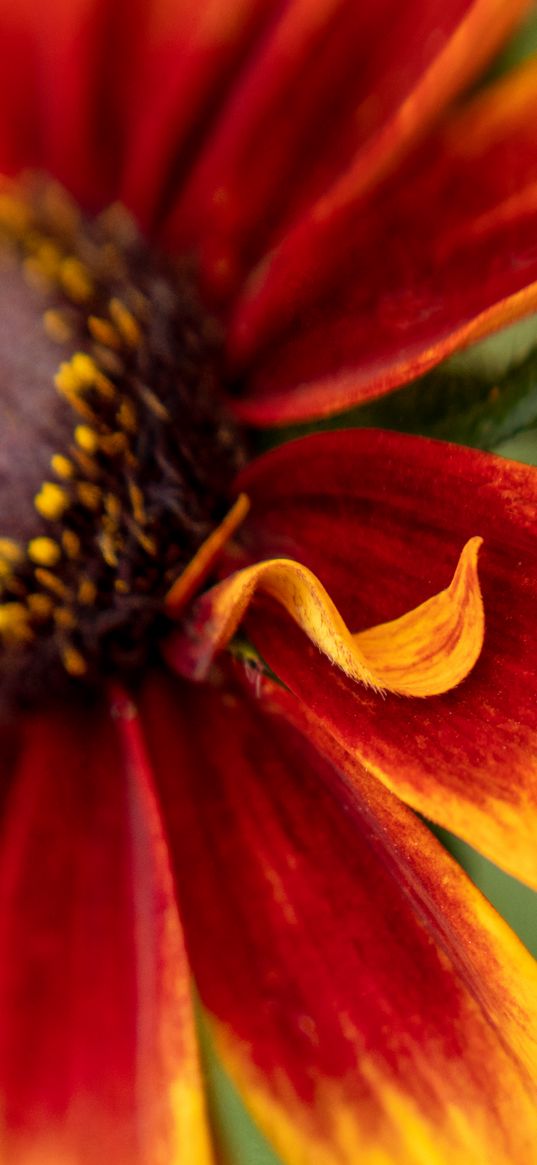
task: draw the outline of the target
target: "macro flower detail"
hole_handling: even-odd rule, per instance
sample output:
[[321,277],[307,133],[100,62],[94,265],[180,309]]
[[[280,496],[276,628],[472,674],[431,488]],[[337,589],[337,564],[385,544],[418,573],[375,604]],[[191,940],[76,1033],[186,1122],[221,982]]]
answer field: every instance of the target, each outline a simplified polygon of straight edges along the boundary
[[[166,591],[223,514],[219,510],[242,458],[240,437],[220,407],[217,392],[217,337],[204,322],[189,276],[180,277],[153,262],[133,224],[117,210],[106,213],[90,228],[63,191],[33,185],[26,190],[5,186],[0,221],[4,229],[5,294],[10,296],[10,335],[24,330],[28,309],[42,316],[41,336],[36,328],[26,362],[6,351],[4,401],[10,410],[13,447],[33,442],[30,418],[21,439],[17,410],[21,392],[31,418],[33,409],[48,416],[48,429],[38,452],[22,448],[19,473],[10,472],[5,498],[7,516],[0,548],[4,572],[3,632],[5,648],[13,647],[3,673],[11,672],[25,643],[31,654],[20,659],[18,671],[30,671],[34,686],[40,666],[50,686],[59,663],[69,674],[90,675],[105,660],[108,667],[135,668],[141,664],[158,624]],[[19,535],[27,528],[26,548],[8,534]],[[182,407],[177,406],[178,384],[184,397]],[[28,365],[38,368],[32,383]]]
[[496,0],[395,5],[217,0],[143,0],[127,18],[119,0],[55,0],[45,19],[25,0],[16,6],[0,2],[0,54],[5,89],[0,118],[0,405],[3,421],[0,468],[0,737],[3,775],[0,861],[0,1149],[9,1164],[213,1165],[229,1156],[207,1093],[200,1024],[266,1141],[285,1165],[464,1163],[527,1164],[537,1140],[536,967],[522,946],[413,810],[455,831],[535,887],[536,471],[471,449],[375,430],[319,432],[256,455],[252,427],[330,414],[414,377],[458,346],[535,309],[534,200],[536,69],[532,62],[450,111],[450,105],[498,49],[525,6]]
[[[66,194],[51,186],[26,190],[7,186],[4,192],[3,219],[7,291],[11,296],[12,330],[22,330],[16,313],[29,297],[22,280],[34,284],[47,304],[42,316],[44,357],[36,340],[30,359],[38,365],[36,407],[49,417],[49,480],[34,479],[28,483],[26,455],[19,480],[11,474],[5,501],[12,532],[31,531],[26,544],[4,535],[0,543],[4,600],[0,607],[4,686],[8,700],[20,698],[25,680],[37,691],[41,673],[49,691],[59,670],[78,677],[128,671],[130,677],[147,662],[165,628],[165,618],[184,607],[184,567],[191,572],[226,522],[217,523],[234,475],[243,456],[240,435],[223,412],[219,402],[216,344],[189,282],[153,263],[135,228],[120,211],[105,213],[93,227],[83,223]],[[477,576],[478,537],[468,542],[450,587],[392,625],[352,636],[313,573],[288,559],[270,560],[238,572],[220,588],[223,611],[211,612],[220,629],[211,656],[228,643],[257,586],[277,598],[324,653],[349,676],[378,690],[388,689],[408,695],[433,695],[455,685],[467,675],[482,650],[484,618]],[[9,403],[18,443],[17,400],[32,393],[25,367],[11,367],[7,352],[5,402]],[[64,356],[52,378],[59,404],[43,377],[52,340]],[[24,493],[34,498],[24,514]]]

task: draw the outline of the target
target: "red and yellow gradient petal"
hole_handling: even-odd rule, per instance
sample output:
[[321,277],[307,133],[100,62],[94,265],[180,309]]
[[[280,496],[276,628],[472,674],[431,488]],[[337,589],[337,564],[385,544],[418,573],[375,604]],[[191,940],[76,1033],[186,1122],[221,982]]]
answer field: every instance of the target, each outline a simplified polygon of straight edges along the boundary
[[537,1135],[535,1002],[537,986],[535,965],[509,930],[420,822],[304,717],[300,704],[286,692],[268,687],[262,701],[247,698],[225,686],[196,687],[154,679],[141,699],[141,717],[167,820],[190,960],[220,1054],[250,1111],[286,1165],[309,1160],[317,1164],[412,1165],[526,1165]]
[[[477,557],[481,541],[476,537],[468,541],[461,554],[453,579],[447,588],[397,619],[356,634],[350,632],[327,592],[314,574],[301,564],[288,559],[271,559],[240,570],[204,594],[189,613],[187,629],[169,637],[164,650],[165,658],[181,674],[197,679],[205,678],[216,653],[227,645],[258,591],[277,601],[320,651],[349,678],[378,692],[396,692],[403,695],[427,697],[450,690],[466,677],[478,658],[483,644],[484,616],[477,572]],[[175,613],[175,586],[168,597],[167,608],[172,617]]]
[[24,736],[2,824],[0,862],[2,905],[0,912],[0,1156],[11,1165],[97,1165],[109,1160],[128,1165],[210,1165],[212,1160],[197,1055],[190,996],[190,979],[162,826],[129,703],[118,692],[110,715],[103,703],[93,710],[66,709],[36,717],[24,726]]
[[[330,222],[318,228],[329,253],[324,267],[310,243],[297,262],[296,273],[278,272],[278,253],[253,275],[238,309],[231,346],[256,348],[247,397],[236,406],[245,418],[259,424],[279,423],[324,415],[350,407],[421,374],[455,350],[537,309],[537,265],[534,242],[537,226],[537,150],[533,127],[537,113],[537,66],[534,60],[481,95],[390,180],[332,236]],[[267,301],[274,295],[281,337],[265,351],[262,345],[273,329]]]
[[536,470],[493,456],[424,439],[372,431],[322,433],[278,448],[248,468],[237,483],[251,498],[251,510],[240,535],[251,562],[286,553],[315,573],[353,632],[396,618],[447,585],[462,544],[474,535],[484,538],[479,558],[479,578],[485,611],[485,638],[482,653],[468,677],[450,692],[420,701],[386,693],[381,697],[352,681],[327,661],[276,604],[253,604],[245,622],[251,638],[272,669],[356,757],[409,804],[461,836],[512,873],[537,886],[536,820],[537,816],[537,689],[535,679],[535,620],[537,608]]

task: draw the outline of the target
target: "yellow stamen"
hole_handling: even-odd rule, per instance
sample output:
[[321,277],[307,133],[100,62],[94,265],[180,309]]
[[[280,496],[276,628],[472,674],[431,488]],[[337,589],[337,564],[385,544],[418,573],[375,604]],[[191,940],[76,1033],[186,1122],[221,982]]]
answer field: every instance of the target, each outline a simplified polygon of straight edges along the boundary
[[62,362],[54,377],[54,381],[57,388],[62,394],[77,392],[80,386],[74,375],[71,362]]
[[49,240],[44,240],[38,247],[34,259],[40,270],[47,280],[53,281],[57,278],[62,260],[61,252],[56,245]]
[[[59,384],[57,374],[56,383],[61,389],[64,382],[66,388],[70,388],[76,391],[85,391],[89,389],[95,389],[103,398],[111,400],[115,395],[115,387],[108,377],[103,374],[91,356],[83,352],[77,352],[73,356],[69,364],[61,366],[59,372],[61,378],[63,375],[63,382]],[[69,368],[69,372],[62,371]]]
[[79,556],[81,547],[78,535],[73,531],[68,529],[63,531],[62,536],[62,546],[68,558],[75,559]]
[[135,408],[131,401],[127,398],[123,398],[119,407],[117,414],[117,419],[120,426],[128,432],[133,433],[137,432],[137,417]]
[[69,645],[63,649],[61,656],[63,664],[67,672],[73,676],[83,676],[87,671],[87,665],[82,655],[76,649]]
[[135,519],[140,525],[144,525],[147,520],[144,505],[144,500],[142,491],[138,485],[132,481],[128,481],[128,490],[133,513]]
[[32,593],[27,596],[26,602],[32,616],[37,619],[47,619],[50,615],[53,609],[53,602],[50,596],[40,593]]
[[95,382],[95,387],[103,399],[108,400],[112,400],[116,394],[116,388],[112,381],[99,370]]
[[[94,420],[94,414],[90,407],[83,399],[83,393],[93,386],[95,378],[91,371],[92,360],[81,353],[68,362],[63,362],[55,374],[54,381],[57,389],[71,405],[73,409],[89,420]],[[97,371],[96,366],[93,366],[96,375]],[[89,366],[85,361],[89,360]],[[77,359],[82,356],[82,360]]]
[[78,599],[81,604],[89,606],[93,605],[97,595],[97,589],[93,581],[86,577],[80,579],[78,590]]
[[115,328],[108,320],[95,316],[88,317],[88,328],[93,338],[100,344],[106,347],[116,350],[120,348],[121,344],[120,338]]
[[19,565],[24,560],[24,552],[17,542],[8,538],[0,538],[0,560],[11,566]]
[[117,522],[120,518],[122,512],[121,503],[118,497],[111,493],[107,493],[105,500],[105,509],[110,518]]
[[146,386],[140,385],[139,390],[140,395],[147,407],[162,421],[170,421],[170,414],[168,410],[154,393]]
[[99,442],[99,447],[106,455],[111,457],[119,455],[127,450],[128,442],[125,432],[115,432],[100,437]]
[[137,542],[141,545],[145,552],[151,556],[155,555],[157,551],[157,548],[155,540],[136,527],[133,532]]
[[50,339],[57,343],[62,344],[66,343],[72,336],[72,330],[65,316],[59,311],[55,309],[48,309],[43,316],[43,324],[46,332]]
[[122,377],[124,373],[124,365],[122,360],[116,351],[99,343],[95,342],[92,346],[92,353],[100,368],[105,372],[118,378]]
[[54,621],[59,628],[66,630],[72,630],[76,624],[76,620],[73,611],[66,607],[56,607],[54,611]]
[[70,363],[72,370],[78,384],[82,387],[92,387],[95,383],[99,373],[98,367],[93,360],[87,353],[82,352],[78,352],[73,355]]
[[8,643],[26,641],[34,637],[29,624],[29,614],[27,609],[23,604],[16,602],[11,602],[0,605],[0,636]]
[[94,429],[86,425],[79,425],[75,428],[74,437],[77,444],[82,450],[90,454],[95,453],[99,446],[99,439],[97,434]]
[[61,551],[57,542],[50,538],[44,536],[40,536],[31,540],[28,545],[27,551],[29,559],[36,564],[40,566],[50,567],[56,565],[61,557]]
[[122,579],[115,579],[114,585],[116,592],[120,594],[127,594],[129,591],[129,587],[126,581]]
[[68,381],[73,378],[71,372],[67,365],[64,365],[55,376],[55,382],[57,389],[74,410],[87,420],[92,421],[96,420],[95,414],[88,404],[83,400],[78,387],[75,387]]
[[135,318],[126,306],[118,298],[111,298],[109,305],[110,316],[113,322],[116,326],[126,344],[130,347],[134,348],[138,346],[141,340],[142,336],[141,330],[138,323]]
[[51,467],[58,477],[62,479],[67,480],[73,477],[75,471],[73,463],[68,458],[61,454],[54,454],[51,460]]
[[70,256],[63,260],[60,269],[60,278],[62,286],[66,293],[75,303],[80,304],[88,301],[94,293],[93,283],[88,271],[78,259]]
[[96,511],[100,508],[102,496],[102,492],[100,488],[91,482],[80,482],[77,487],[77,491],[78,497],[82,505],[91,510]]
[[50,571],[39,566],[35,571],[36,580],[44,587],[63,600],[67,600],[71,597],[71,593],[68,587],[55,575]]
[[55,520],[60,518],[68,507],[70,503],[70,498],[68,493],[60,486],[54,483],[44,482],[39,492],[34,498],[34,505],[39,514],[43,517],[49,520]]
[[[84,413],[81,407],[80,395],[92,389],[96,391],[105,399],[112,400],[115,395],[115,386],[99,369],[94,360],[87,353],[79,352],[74,354],[70,361],[61,364],[54,378],[57,389],[69,400],[73,407]],[[93,414],[86,411],[85,415],[93,416]]]
[[102,532],[99,536],[98,541],[103,556],[108,565],[117,566],[118,558],[118,552],[124,549],[124,540],[119,532],[118,523],[118,516],[121,516],[121,511],[118,499],[114,499],[113,495],[108,495],[104,506],[112,507],[110,511],[101,518]]
[[31,222],[31,214],[28,206],[18,198],[5,191],[0,194],[0,226],[17,237],[22,237],[28,232]]
[[99,467],[93,457],[81,450],[73,447],[72,450],[73,457],[76,462],[79,469],[89,479],[95,479],[99,477],[100,473]]
[[102,556],[106,564],[111,568],[116,568],[118,564],[117,544],[118,540],[106,529],[99,537],[98,541]]
[[128,298],[131,309],[135,312],[139,319],[143,320],[147,320],[150,314],[151,306],[147,296],[136,287],[131,284],[128,290]]

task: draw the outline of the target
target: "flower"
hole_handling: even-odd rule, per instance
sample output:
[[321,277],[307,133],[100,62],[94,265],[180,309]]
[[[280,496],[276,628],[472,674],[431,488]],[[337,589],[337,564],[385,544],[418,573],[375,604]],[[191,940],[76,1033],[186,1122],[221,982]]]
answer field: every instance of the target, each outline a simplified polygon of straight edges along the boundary
[[[83,222],[53,186],[27,196],[19,183],[4,189],[3,224],[17,263],[3,267],[2,394],[10,441],[3,478],[2,738],[4,808],[0,882],[2,1149],[9,1162],[204,1164],[216,1159],[200,1067],[191,990],[192,975],[218,1052],[258,1124],[285,1162],[527,1162],[535,1141],[535,968],[513,936],[407,805],[452,828],[535,885],[534,471],[483,454],[389,433],[335,431],[281,446],[232,475],[242,439],[215,394],[211,329],[183,274],[172,278],[121,218]],[[229,408],[243,421],[279,422],[333,411],[403,382],[467,341],[535,307],[534,201],[536,69],[530,64],[440,124],[438,113],[487,60],[518,14],[514,3],[372,5],[209,1],[200,13],[190,0],[156,0],[135,10],[96,0],[57,0],[44,17],[23,0],[2,5],[0,155],[5,172],[42,168],[65,184],[89,212],[120,196],[163,246],[198,255],[206,303],[227,323]],[[248,667],[222,651],[241,620],[256,651]],[[46,285],[52,298],[42,325],[20,273]],[[50,343],[62,351],[54,393]]]

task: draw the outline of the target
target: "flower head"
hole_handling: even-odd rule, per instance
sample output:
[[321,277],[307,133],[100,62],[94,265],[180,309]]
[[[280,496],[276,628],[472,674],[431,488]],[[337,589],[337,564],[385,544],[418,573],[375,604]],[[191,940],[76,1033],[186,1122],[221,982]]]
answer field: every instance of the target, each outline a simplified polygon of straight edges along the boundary
[[33,7],[0,5],[6,95],[0,120],[2,267],[1,386],[6,438],[1,483],[0,719],[5,795],[0,872],[0,1075],[4,1155],[12,1162],[208,1165],[220,1152],[207,1112],[192,997],[193,981],[219,1055],[266,1137],[286,1162],[527,1162],[535,1136],[535,969],[515,939],[408,806],[423,811],[535,885],[533,748],[535,740],[535,473],[486,455],[396,434],[361,431],[319,433],[254,459],[248,425],[323,415],[402,383],[467,341],[535,307],[533,108],[537,99],[533,64],[442,122],[442,111],[494,52],[519,12],[511,2],[386,6],[241,0],[234,6],[158,0],[127,16],[119,2],[56,1],[45,26]]

